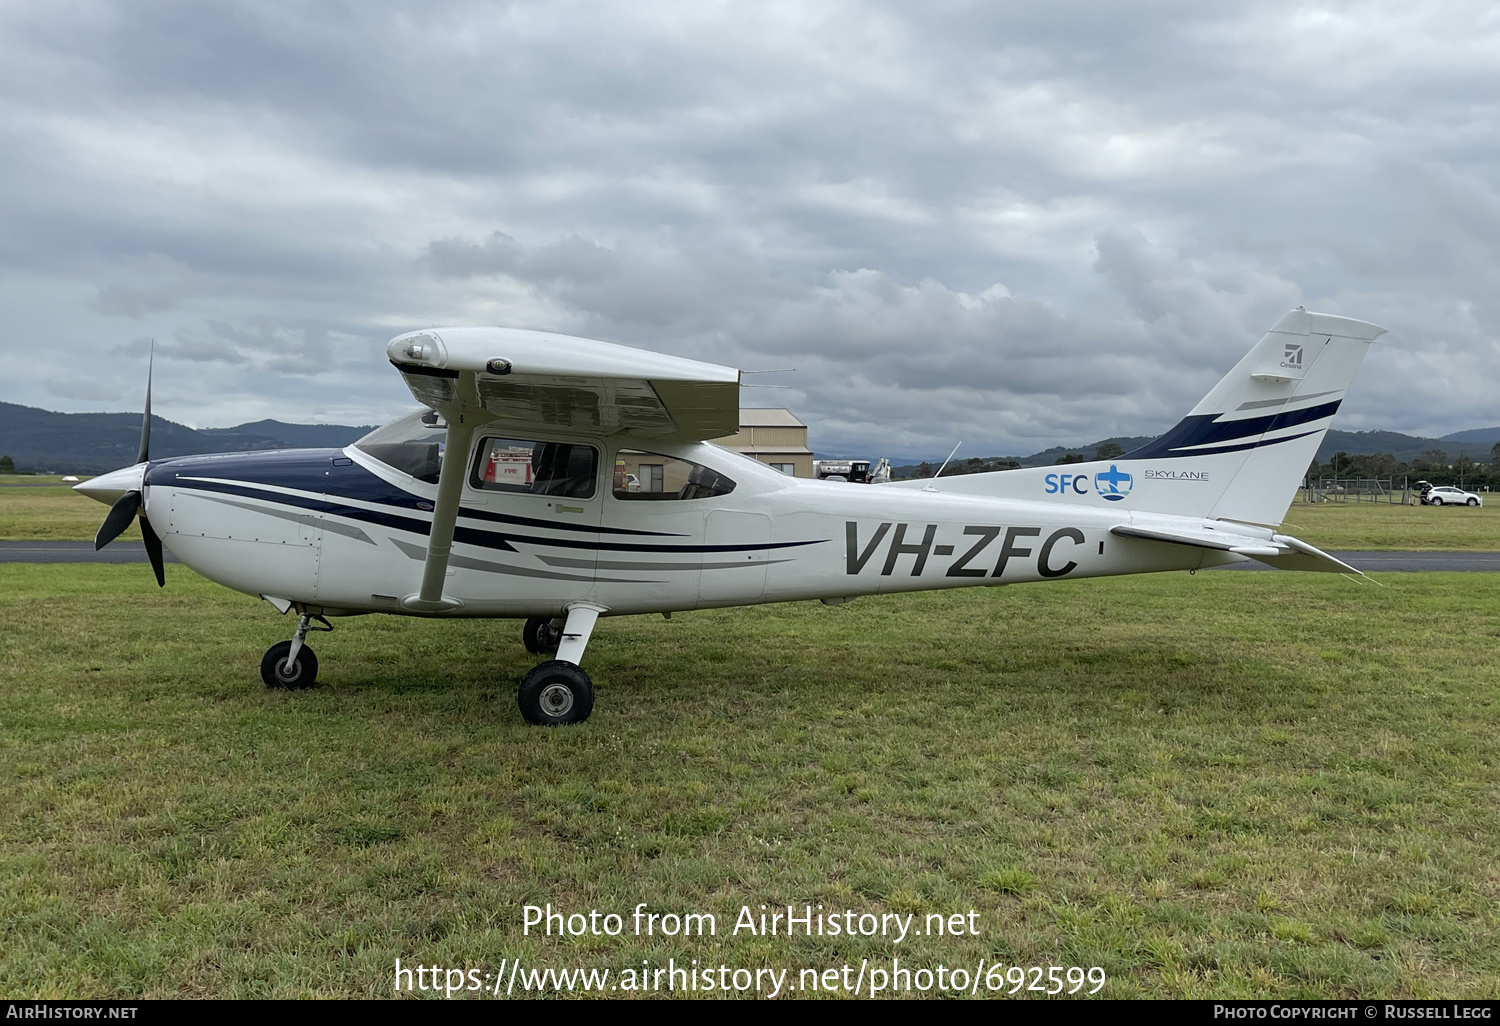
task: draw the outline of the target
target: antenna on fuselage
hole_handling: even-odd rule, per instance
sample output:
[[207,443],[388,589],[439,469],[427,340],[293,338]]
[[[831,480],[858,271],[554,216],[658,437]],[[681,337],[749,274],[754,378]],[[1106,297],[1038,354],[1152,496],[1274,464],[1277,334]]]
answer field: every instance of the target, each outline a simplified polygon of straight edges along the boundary
[[[960,440],[954,447],[939,469],[933,480],[940,478],[942,472],[952,459],[962,444]],[[922,489],[925,491],[936,491],[934,485],[930,483]]]

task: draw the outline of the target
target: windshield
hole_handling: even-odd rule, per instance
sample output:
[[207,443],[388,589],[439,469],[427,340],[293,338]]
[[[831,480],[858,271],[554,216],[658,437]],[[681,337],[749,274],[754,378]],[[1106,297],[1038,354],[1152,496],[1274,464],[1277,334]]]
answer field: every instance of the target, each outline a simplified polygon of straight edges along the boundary
[[375,430],[353,443],[356,448],[396,470],[428,483],[437,483],[446,441],[447,423],[433,410],[421,409]]

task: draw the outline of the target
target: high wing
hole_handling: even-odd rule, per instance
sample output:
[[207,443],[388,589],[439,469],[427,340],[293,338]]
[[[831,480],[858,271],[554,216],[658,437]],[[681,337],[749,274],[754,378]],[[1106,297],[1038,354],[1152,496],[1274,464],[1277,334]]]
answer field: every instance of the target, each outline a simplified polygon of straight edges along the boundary
[[454,610],[463,603],[443,594],[470,442],[478,425],[498,421],[609,434],[626,431],[653,439],[701,440],[735,434],[739,425],[739,372],[734,369],[582,338],[533,330],[473,327],[432,329],[399,335],[388,344],[387,353],[418,401],[440,412],[447,423],[447,450],[460,456],[442,461],[420,590],[400,600],[409,611],[432,613]]
[[[484,418],[609,434],[626,431],[652,438],[688,441],[730,436],[739,430],[739,373],[736,369],[568,335],[524,329],[465,327],[424,330],[398,336],[390,342],[386,352],[419,402],[444,412],[466,400],[482,409]],[[460,374],[472,375],[472,386],[461,388]]]

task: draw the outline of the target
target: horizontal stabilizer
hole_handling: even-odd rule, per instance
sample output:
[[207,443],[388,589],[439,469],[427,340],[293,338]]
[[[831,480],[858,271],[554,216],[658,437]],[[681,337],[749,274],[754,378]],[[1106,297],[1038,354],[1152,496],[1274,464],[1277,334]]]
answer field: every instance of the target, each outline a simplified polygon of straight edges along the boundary
[[1363,576],[1362,572],[1325,552],[1305,542],[1290,536],[1278,534],[1274,536],[1274,541],[1288,546],[1296,551],[1274,558],[1265,558],[1260,560],[1280,569],[1321,572],[1333,572],[1355,574]]
[[1146,528],[1126,525],[1111,528],[1111,533],[1118,536],[1133,537],[1231,552],[1255,557],[1283,555],[1284,550],[1265,539],[1248,537],[1209,527],[1156,527]]
[[1279,569],[1312,572],[1328,572],[1362,574],[1359,570],[1307,543],[1288,535],[1274,534],[1268,538],[1247,536],[1231,530],[1205,525],[1154,525],[1150,527],[1120,525],[1110,529],[1112,534],[1123,537],[1131,537],[1229,552],[1252,558]]

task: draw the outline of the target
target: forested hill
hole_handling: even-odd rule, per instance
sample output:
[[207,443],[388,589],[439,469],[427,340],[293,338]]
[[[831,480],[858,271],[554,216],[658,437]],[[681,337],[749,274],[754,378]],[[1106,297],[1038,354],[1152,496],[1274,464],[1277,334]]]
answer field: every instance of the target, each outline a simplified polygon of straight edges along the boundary
[[[131,463],[139,447],[140,415],[131,413],[60,413],[0,401],[0,455],[11,455],[18,470],[89,474],[102,473]],[[369,426],[294,424],[265,420],[219,429],[193,429],[156,416],[152,418],[152,457],[162,457],[217,452],[306,447],[343,447],[373,429]],[[1478,463],[1491,463],[1491,448],[1500,438],[1500,427],[1461,431],[1435,439],[1384,431],[1356,432],[1330,430],[1317,454],[1318,462],[1327,462],[1334,453],[1364,454],[1389,453],[1400,463],[1412,463],[1434,450],[1444,453],[1449,463],[1461,453]],[[1153,440],[1151,436],[1116,437],[1074,447],[1057,446],[1026,456],[959,457],[947,473],[999,468],[1007,465],[1043,466],[1069,455],[1091,460],[1098,446],[1113,442],[1128,452]],[[920,463],[894,468],[896,477],[917,476]],[[855,453],[858,458],[878,458],[880,452]],[[929,466],[929,474],[943,461],[939,455]]]
[[[18,470],[89,474],[101,473],[131,464],[138,451],[141,415],[132,413],[67,414],[0,402],[0,455],[11,455]],[[284,424],[278,421],[266,420],[220,429],[193,429],[156,416],[152,417],[151,454],[154,458],[204,453],[300,447],[343,447],[372,429],[366,426]]]
[[[1461,452],[1476,463],[1489,464],[1492,459],[1492,448],[1500,438],[1500,427],[1457,432],[1440,438],[1429,438],[1388,431],[1355,432],[1332,430],[1328,432],[1316,455],[1317,462],[1327,463],[1336,452],[1350,455],[1391,454],[1399,464],[1427,459],[1426,454],[1434,451],[1444,453],[1444,459],[1436,462],[1452,462]],[[981,457],[977,461],[960,458],[945,471],[945,475],[986,470],[1004,469],[1008,466],[1030,467],[1052,465],[1062,458],[1070,456],[1091,460],[1099,446],[1114,442],[1128,452],[1155,439],[1151,436],[1137,437],[1117,437],[1075,447],[1057,446],[1026,456],[1001,456]],[[920,463],[893,467],[893,476],[900,478],[923,476]],[[942,456],[929,462],[927,474],[933,473],[942,462]]]

